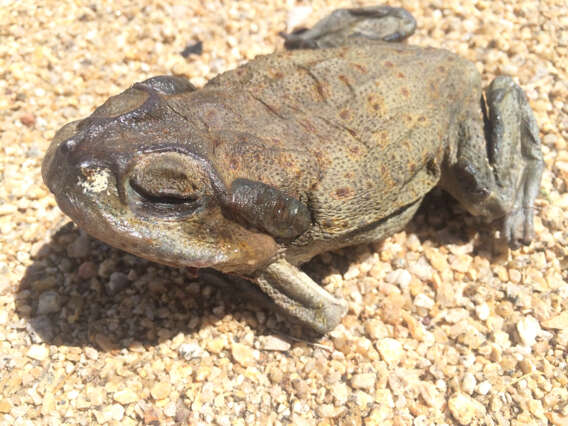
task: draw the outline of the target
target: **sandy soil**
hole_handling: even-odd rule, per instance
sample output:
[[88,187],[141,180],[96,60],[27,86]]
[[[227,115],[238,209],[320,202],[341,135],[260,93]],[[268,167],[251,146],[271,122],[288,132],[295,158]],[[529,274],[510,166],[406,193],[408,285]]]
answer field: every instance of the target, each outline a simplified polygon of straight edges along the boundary
[[[174,1],[0,1],[0,354],[0,422],[6,424],[405,424],[568,424],[568,287],[566,270],[568,246],[568,103],[568,17],[565,0],[519,1],[401,1],[420,23],[411,43],[447,48],[476,63],[486,85],[496,74],[511,74],[525,90],[540,126],[546,167],[535,222],[537,237],[532,246],[510,252],[495,240],[495,231],[463,212],[451,199],[437,192],[428,198],[408,228],[383,242],[327,254],[312,261],[306,268],[329,290],[346,299],[350,310],[339,327],[317,342],[298,340],[299,330],[271,311],[198,281],[184,270],[156,265],[111,248],[83,234],[62,215],[39,175],[42,157],[55,131],[68,121],[84,117],[107,98],[152,75],[173,73],[186,76],[198,87],[217,74],[259,55],[283,48],[277,33],[294,25],[309,24],[346,2],[332,1],[295,2],[271,0],[266,2]],[[200,39],[204,53],[184,58],[179,52]]]

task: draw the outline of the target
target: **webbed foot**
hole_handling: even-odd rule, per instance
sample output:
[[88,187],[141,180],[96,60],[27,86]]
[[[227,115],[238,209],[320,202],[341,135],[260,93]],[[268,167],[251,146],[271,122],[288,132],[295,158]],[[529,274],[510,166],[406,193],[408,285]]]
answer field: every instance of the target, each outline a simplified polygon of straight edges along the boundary
[[494,80],[486,91],[482,104],[485,126],[484,130],[477,111],[470,112],[469,116],[461,123],[459,131],[460,136],[455,163],[450,168],[442,184],[470,213],[484,217],[489,220],[502,219],[502,236],[511,248],[517,249],[521,244],[528,245],[534,237],[533,217],[535,200],[538,194],[544,165],[537,124],[525,94],[521,88],[509,76],[499,76]]
[[489,156],[494,168],[497,186],[503,188],[504,203],[507,207],[503,223],[502,235],[512,248],[518,248],[521,244],[529,245],[534,237],[534,203],[539,191],[544,164],[541,151],[538,127],[523,90],[509,76],[499,76],[493,80],[486,92],[486,99],[488,107],[487,118],[489,125]]

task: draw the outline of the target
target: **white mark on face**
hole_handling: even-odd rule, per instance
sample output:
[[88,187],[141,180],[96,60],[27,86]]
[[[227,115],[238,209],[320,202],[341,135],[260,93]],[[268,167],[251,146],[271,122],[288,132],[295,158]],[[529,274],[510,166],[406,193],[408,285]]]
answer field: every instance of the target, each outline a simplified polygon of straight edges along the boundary
[[108,188],[109,184],[110,174],[108,168],[103,168],[85,167],[81,170],[83,178],[79,177],[78,184],[85,192],[100,193],[104,191]]

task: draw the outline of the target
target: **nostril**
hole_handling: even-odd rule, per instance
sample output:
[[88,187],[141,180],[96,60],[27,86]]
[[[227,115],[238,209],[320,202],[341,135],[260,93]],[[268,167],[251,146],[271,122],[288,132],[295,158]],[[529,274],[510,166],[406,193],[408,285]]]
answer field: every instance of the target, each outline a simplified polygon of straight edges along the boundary
[[76,140],[71,138],[62,143],[61,142],[60,148],[62,152],[66,154],[74,151],[77,145],[77,141]]

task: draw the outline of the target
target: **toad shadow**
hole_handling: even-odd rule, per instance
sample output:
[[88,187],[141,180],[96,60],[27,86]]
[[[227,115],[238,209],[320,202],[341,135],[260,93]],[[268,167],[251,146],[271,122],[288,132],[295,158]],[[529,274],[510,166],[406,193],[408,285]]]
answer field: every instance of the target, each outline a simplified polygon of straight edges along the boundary
[[[232,326],[218,326],[230,315],[242,324],[247,324],[259,334],[268,334],[276,331],[313,340],[316,336],[308,330],[290,321],[286,315],[275,316],[276,307],[251,283],[209,270],[196,271],[188,268],[176,268],[160,265],[120,251],[90,237],[70,222],[57,230],[49,242],[39,250],[21,282],[16,295],[16,310],[19,316],[26,319],[31,342],[80,347],[89,346],[105,351],[127,348],[134,344],[149,346],[156,345],[181,333],[191,335],[214,323],[221,330],[230,330]],[[495,246],[492,228],[463,211],[453,199],[442,191],[435,191],[425,199],[416,216],[404,230],[409,233],[415,233],[421,242],[429,241],[433,247],[466,243],[473,238],[476,254],[491,258],[506,250],[506,243]],[[327,276],[334,273],[344,274],[356,258],[380,251],[381,242],[370,245],[362,245],[328,253],[325,262],[320,255],[304,265],[303,270],[320,283]]]

